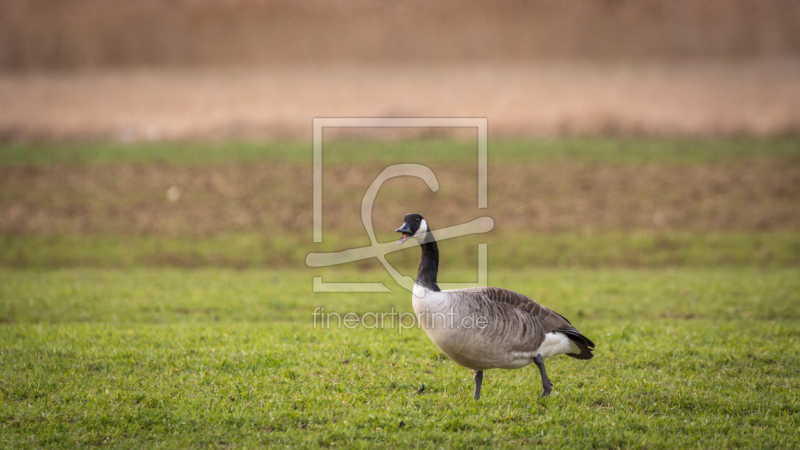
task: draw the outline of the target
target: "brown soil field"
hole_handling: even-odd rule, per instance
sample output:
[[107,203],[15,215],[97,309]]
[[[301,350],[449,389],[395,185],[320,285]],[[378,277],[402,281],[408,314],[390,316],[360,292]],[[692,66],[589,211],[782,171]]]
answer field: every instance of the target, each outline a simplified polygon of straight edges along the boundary
[[173,69],[36,74],[0,74],[0,139],[8,141],[64,141],[99,140],[110,141],[268,139],[311,139],[311,122],[313,117],[489,117],[490,137],[513,137],[579,135],[642,135],[679,136],[800,135],[800,60],[755,62],[646,64],[552,63],[548,64],[299,66],[253,69]]
[[[462,223],[484,215],[495,217],[497,230],[541,232],[566,231],[684,230],[693,232],[722,231],[764,232],[800,230],[800,160],[785,159],[740,159],[728,162],[692,164],[604,164],[585,162],[551,162],[532,164],[493,164],[489,173],[489,209],[476,209],[474,166],[462,164],[432,165],[442,187],[434,194],[418,180],[406,178],[393,179],[381,189],[373,211],[375,231],[384,238],[392,236],[398,218],[412,209],[434,217],[439,228]],[[311,228],[311,172],[305,164],[271,161],[213,166],[189,166],[162,164],[56,165],[0,168],[0,235],[62,235],[66,234],[204,236],[235,232],[278,233],[307,233]],[[343,165],[327,169],[324,181],[324,229],[362,235],[359,208],[362,195],[384,165],[373,163],[350,167]]]

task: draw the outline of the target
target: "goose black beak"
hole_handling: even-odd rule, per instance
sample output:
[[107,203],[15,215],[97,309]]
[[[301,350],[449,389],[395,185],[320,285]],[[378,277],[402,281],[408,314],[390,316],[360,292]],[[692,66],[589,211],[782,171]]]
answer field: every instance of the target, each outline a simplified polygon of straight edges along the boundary
[[405,222],[400,228],[396,229],[396,232],[404,233],[403,234],[402,238],[398,241],[398,245],[400,245],[406,241],[412,234],[409,225]]

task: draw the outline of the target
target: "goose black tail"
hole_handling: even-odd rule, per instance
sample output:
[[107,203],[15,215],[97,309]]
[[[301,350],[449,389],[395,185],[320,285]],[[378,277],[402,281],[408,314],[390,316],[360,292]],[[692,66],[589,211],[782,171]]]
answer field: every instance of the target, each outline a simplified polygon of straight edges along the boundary
[[592,351],[594,350],[595,344],[589,339],[581,334],[577,329],[570,327],[564,327],[555,331],[562,333],[568,337],[580,350],[580,354],[572,353],[566,353],[566,355],[576,359],[585,360],[591,359],[593,356]]

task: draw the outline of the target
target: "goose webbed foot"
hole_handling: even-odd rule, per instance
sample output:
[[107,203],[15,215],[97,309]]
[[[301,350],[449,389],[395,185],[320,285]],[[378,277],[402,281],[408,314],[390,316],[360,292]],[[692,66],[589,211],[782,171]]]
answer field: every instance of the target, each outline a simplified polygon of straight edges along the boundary
[[544,362],[541,353],[534,358],[534,362],[539,369],[542,381],[543,391],[540,397],[548,397],[552,390],[552,384],[549,379],[546,373]]
[[474,371],[474,383],[475,385],[474,398],[476,401],[479,400],[480,396],[481,388],[483,377],[483,371]]

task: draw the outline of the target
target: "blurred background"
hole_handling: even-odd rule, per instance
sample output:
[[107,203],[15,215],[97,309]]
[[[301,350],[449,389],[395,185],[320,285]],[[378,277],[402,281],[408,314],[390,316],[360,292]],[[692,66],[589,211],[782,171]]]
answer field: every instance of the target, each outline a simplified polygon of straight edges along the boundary
[[248,0],[146,0],[124,3],[95,0],[2,0],[0,8],[0,134],[7,140],[74,140],[307,139],[312,116],[489,116],[493,137],[588,135],[796,135],[800,129],[800,4],[792,0],[650,0],[556,1],[501,0],[497,2],[415,1],[408,2]]
[[[658,447],[798,448],[800,399],[800,0],[0,0],[0,436],[1,448],[97,446],[186,448],[367,446],[433,446]],[[537,371],[492,371],[484,405],[468,406],[470,374],[440,353],[421,330],[370,329],[370,313],[411,312],[410,297],[375,259],[311,270],[306,255],[371,245],[359,215],[363,195],[383,169],[394,163],[426,164],[441,184],[434,194],[417,178],[393,178],[381,186],[371,217],[378,242],[395,242],[404,213],[421,213],[434,230],[491,216],[496,227],[488,233],[441,241],[439,282],[477,282],[478,243],[488,246],[488,283],[524,293],[570,318],[599,348],[592,364],[576,364],[569,358],[548,360],[558,394],[547,404],[537,401]],[[488,119],[488,209],[477,209],[477,137],[475,129],[325,129],[323,151],[323,243],[312,244],[312,119],[316,117],[479,117]],[[393,293],[313,293],[315,275],[327,282],[383,282]],[[322,306],[325,313],[359,314],[359,330],[316,327],[312,314]],[[386,257],[402,275],[416,275],[420,249],[409,246]]]
[[[4,242],[0,263],[9,267],[148,266],[298,267],[311,248],[311,122],[313,117],[488,117],[490,145],[490,210],[475,210],[475,133],[467,130],[329,130],[325,136],[325,249],[366,244],[358,213],[361,196],[377,174],[390,162],[418,162],[430,165],[442,182],[442,192],[429,193],[414,180],[392,180],[378,198],[374,219],[380,240],[389,240],[402,215],[413,210],[446,227],[489,213],[498,225],[489,239],[492,264],[589,266],[798,265],[800,255],[800,2],[785,0],[436,1],[378,2],[359,1],[191,0],[112,2],[97,0],[0,0],[0,233]],[[474,240],[465,239],[449,252],[453,265],[475,261]],[[413,270],[413,255],[395,257]]]

